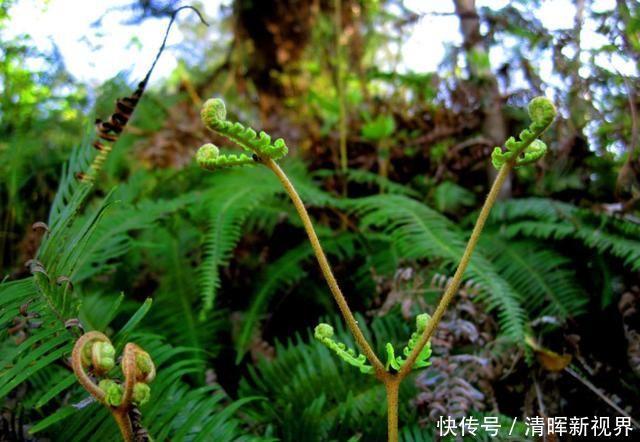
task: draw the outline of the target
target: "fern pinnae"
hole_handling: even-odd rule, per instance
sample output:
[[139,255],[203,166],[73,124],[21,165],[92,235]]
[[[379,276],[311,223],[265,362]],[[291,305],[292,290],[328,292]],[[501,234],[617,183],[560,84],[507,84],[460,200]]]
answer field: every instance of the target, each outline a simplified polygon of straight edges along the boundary
[[235,174],[214,175],[212,182],[212,190],[206,193],[204,205],[206,209],[208,218],[208,228],[204,240],[203,259],[198,268],[199,282],[203,305],[203,309],[199,319],[204,318],[215,306],[216,293],[220,286],[220,269],[228,263],[232,256],[232,252],[242,235],[244,223],[251,211],[260,206],[262,202],[276,194],[280,190],[273,182],[261,179],[260,175],[253,174],[253,179],[249,178],[243,171],[239,171]]
[[[351,210],[360,217],[360,224],[365,231],[374,231],[387,236],[388,240],[394,244],[405,259],[440,259],[450,266],[455,263],[464,245],[464,238],[461,232],[445,217],[417,201],[398,195],[380,195],[356,200],[351,203]],[[480,253],[476,253],[469,264],[469,273],[483,288],[482,294],[491,309],[497,309],[503,333],[518,343],[523,341],[526,324],[526,314],[520,304],[520,297],[513,289],[498,273],[491,263]]]
[[503,225],[502,231],[508,238],[515,238],[521,236],[546,240],[558,240],[571,239],[579,241],[588,248],[620,258],[626,267],[633,271],[640,269],[640,242],[633,233],[638,229],[636,225],[627,221],[605,214],[594,215],[591,211],[585,210],[568,203],[545,198],[524,198],[502,202],[496,206],[496,210],[491,219],[491,223]]
[[482,248],[492,257],[498,270],[520,294],[523,304],[532,315],[541,316],[554,316],[562,320],[582,314],[588,298],[580,286],[569,266],[570,260],[553,250],[530,241],[505,240],[494,234],[484,238]]
[[314,334],[315,338],[321,342],[336,354],[337,356],[348,364],[353,366],[359,369],[361,373],[368,374],[373,373],[373,367],[367,364],[365,355],[356,353],[352,348],[347,347],[344,343],[338,342],[333,339],[334,333],[333,327],[326,323],[322,323],[315,327]]

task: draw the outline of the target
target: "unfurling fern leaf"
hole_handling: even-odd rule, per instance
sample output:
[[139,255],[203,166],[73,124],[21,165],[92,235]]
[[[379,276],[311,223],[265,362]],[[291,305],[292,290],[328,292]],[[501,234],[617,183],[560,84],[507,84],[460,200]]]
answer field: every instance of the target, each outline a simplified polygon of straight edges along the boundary
[[198,151],[196,157],[196,161],[204,168],[211,171],[224,168],[247,165],[251,165],[255,164],[254,160],[245,154],[235,155],[231,154],[227,155],[221,155],[217,146],[209,143],[202,146]]
[[[218,133],[236,144],[240,147],[256,155],[258,160],[262,158],[269,158],[273,160],[279,160],[288,153],[288,149],[283,139],[279,138],[272,143],[269,135],[262,131],[258,135],[252,128],[247,128],[238,122],[234,123],[226,120],[226,108],[224,102],[217,97],[206,101],[201,110],[201,118],[203,122],[209,129]],[[239,165],[244,165],[249,158],[245,156],[237,157],[233,159],[229,156],[221,155],[210,144],[202,147],[198,153],[197,159],[201,166],[207,168],[228,167],[230,162],[239,162]]]
[[334,332],[333,327],[326,323],[322,323],[314,328],[314,337],[328,348],[334,352],[337,356],[348,364],[360,369],[360,373],[369,374],[373,373],[373,367],[367,364],[366,356],[362,354],[357,354],[356,351],[341,342],[334,340]]
[[509,162],[518,167],[530,164],[536,161],[545,155],[547,148],[546,144],[537,138],[549,127],[555,118],[556,114],[556,110],[552,102],[544,97],[536,97],[529,103],[528,110],[532,122],[528,129],[523,130],[519,136],[519,141],[512,136],[505,142],[506,152],[503,152],[500,147],[495,147],[491,157],[494,167],[498,169]]
[[[205,367],[203,361],[189,357],[191,349],[180,347],[173,347],[165,343],[162,337],[150,334],[135,334],[130,337],[146,349],[159,367],[154,383],[152,400],[140,406],[142,425],[155,440],[233,441],[253,439],[236,415],[239,409],[256,399],[253,395],[236,401],[231,400],[218,385],[213,385],[194,389],[184,380],[185,376],[194,375],[203,371]],[[118,439],[118,429],[111,421],[104,407],[96,403],[85,404],[86,393],[78,387],[69,393],[72,406],[65,406],[33,427],[30,432],[37,435],[46,434],[55,435],[57,440],[81,441],[90,439],[100,442],[108,442]]]
[[[384,386],[376,381],[373,376],[364,376],[357,370],[337,360],[323,344],[312,337],[310,332],[304,339],[297,334],[286,343],[275,342],[277,358],[271,361],[263,360],[250,367],[247,376],[240,381],[239,392],[240,397],[262,396],[267,400],[250,402],[242,411],[262,427],[273,426],[274,436],[283,441],[320,440],[350,440],[356,427],[362,440],[385,440],[386,430],[384,396]],[[367,336],[372,335],[373,341],[382,343],[395,340],[410,333],[410,326],[395,314],[372,320],[371,331],[364,329]],[[400,387],[400,415],[407,416],[411,415],[409,400],[416,390],[412,382],[406,382]],[[339,323],[329,321],[333,326],[336,339],[351,347],[355,346],[353,340]],[[358,317],[359,323],[366,323],[362,317]]]
[[[320,323],[314,330],[314,337],[328,348],[334,352],[337,356],[348,364],[358,368],[361,373],[368,374],[374,373],[373,367],[367,364],[366,356],[358,353],[353,349],[342,342],[338,341],[334,338],[334,330],[331,325],[324,323]],[[430,318],[428,314],[424,313],[417,316],[416,321],[416,329],[412,334],[408,344],[403,348],[402,355],[407,358],[415,347],[420,336],[424,331]],[[391,342],[387,342],[385,346],[387,354],[387,362],[384,368],[389,372],[395,372],[400,371],[406,360],[401,356],[395,356],[394,346]],[[412,369],[418,369],[426,367],[432,364],[428,360],[431,355],[431,347],[430,342],[423,347],[413,365]]]

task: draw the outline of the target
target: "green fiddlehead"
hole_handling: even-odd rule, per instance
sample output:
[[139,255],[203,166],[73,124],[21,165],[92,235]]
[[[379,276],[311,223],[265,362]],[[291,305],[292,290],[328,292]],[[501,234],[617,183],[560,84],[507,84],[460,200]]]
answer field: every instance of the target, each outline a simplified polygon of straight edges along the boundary
[[289,152],[284,140],[279,138],[272,142],[271,137],[263,131],[257,133],[252,128],[248,128],[237,122],[226,121],[226,108],[223,101],[217,97],[206,101],[201,111],[201,118],[206,127],[231,141],[242,148],[253,153],[251,157],[245,154],[237,155],[225,155],[220,153],[217,147],[212,144],[206,144],[199,149],[195,158],[201,167],[210,170],[246,165],[265,159],[279,160]]
[[521,167],[532,163],[544,156],[547,150],[546,144],[537,138],[551,125],[556,115],[556,109],[552,102],[548,99],[544,97],[536,97],[529,103],[528,112],[532,122],[529,127],[521,132],[517,141],[514,137],[510,137],[505,143],[506,151],[499,147],[495,147],[491,157],[493,166],[499,169],[506,163],[513,162],[515,167]]
[[337,354],[340,359],[353,366],[358,368],[362,373],[369,374],[373,373],[373,368],[365,362],[367,362],[365,355],[356,353],[352,348],[348,348],[344,343],[335,341],[333,338],[334,332],[333,327],[326,323],[322,323],[315,327],[314,337]]
[[[402,351],[404,357],[400,356],[396,357],[394,349],[391,343],[386,343],[387,359],[386,367],[388,371],[390,367],[397,371],[401,369],[405,362],[405,358],[409,356],[409,355],[416,345],[420,336],[426,327],[430,318],[429,314],[424,313],[416,316],[416,331],[411,336],[409,341]],[[421,351],[412,368],[417,369],[424,368],[432,364],[428,360],[432,354],[430,341],[428,342]]]
[[213,171],[218,169],[255,164],[255,162],[252,158],[245,154],[236,155],[232,154],[227,155],[223,154],[220,154],[218,147],[209,143],[200,147],[196,155],[196,160],[201,167],[207,170]]
[[[333,339],[334,331],[332,326],[322,323],[315,327],[314,337],[320,341],[333,351],[342,359],[349,364],[358,367],[362,373],[369,374],[373,373],[372,367],[366,364],[366,360],[365,356],[361,354],[357,355],[353,349],[347,347],[344,343],[338,342]],[[395,356],[395,351],[392,343],[387,343],[385,347],[387,354],[387,361],[385,368],[388,372],[399,371],[405,362],[405,358],[409,355],[416,345],[420,336],[426,327],[430,318],[428,314],[424,313],[417,316],[416,321],[416,330],[412,335],[407,345],[402,352],[403,356]],[[430,341],[421,351],[413,366],[413,369],[418,369],[426,367],[432,364],[428,360],[432,354]]]
[[99,402],[108,408],[120,428],[124,441],[133,441],[133,429],[129,414],[132,408],[148,402],[151,396],[151,390],[148,384],[155,378],[156,372],[155,364],[148,353],[134,343],[126,343],[120,364],[124,378],[122,382],[106,377],[115,365],[115,349],[106,335],[96,331],[90,331],[81,336],[76,342],[73,349],[71,358],[72,368],[80,384]]
[[[397,360],[401,367],[405,362],[405,358],[412,352],[418,342],[419,338],[426,328],[431,318],[426,312],[416,317],[416,331],[411,335],[410,339],[402,352],[405,357],[398,357]],[[428,360],[432,354],[431,343],[428,341],[419,354],[412,368],[415,369],[423,368],[432,364]]]

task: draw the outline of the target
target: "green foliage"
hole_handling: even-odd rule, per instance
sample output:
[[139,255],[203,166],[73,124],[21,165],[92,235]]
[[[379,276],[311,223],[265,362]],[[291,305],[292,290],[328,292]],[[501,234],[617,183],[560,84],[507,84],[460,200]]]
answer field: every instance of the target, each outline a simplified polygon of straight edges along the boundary
[[445,181],[437,186],[433,194],[434,208],[441,212],[454,214],[464,207],[468,207],[473,206],[476,201],[475,195],[468,190],[450,181]]
[[[360,226],[366,231],[377,231],[385,235],[389,243],[393,243],[402,257],[407,260],[433,260],[442,262],[449,268],[456,264],[463,251],[465,241],[463,233],[450,221],[443,216],[419,202],[402,196],[392,195],[379,195],[352,201],[353,212],[360,217]],[[526,315],[520,303],[520,297],[510,284],[498,272],[491,262],[477,250],[469,263],[468,275],[483,287],[483,295],[491,309],[497,309],[503,334],[517,342],[523,342],[526,323]]]
[[[373,374],[373,367],[367,364],[365,355],[355,353],[357,352],[343,343],[335,340],[333,327],[325,323],[321,323],[315,327],[314,333],[314,337],[328,348],[334,352],[337,356],[348,364],[358,368],[361,373],[368,374]],[[402,354],[407,358],[414,348],[420,336],[426,327],[430,318],[428,314],[419,314],[416,319],[416,331],[413,332],[408,343],[403,349]],[[400,370],[405,362],[405,359],[401,356],[395,356],[395,351],[392,343],[387,342],[385,348],[387,355],[387,362],[384,368],[389,372],[391,367],[395,372]],[[432,364],[428,360],[431,355],[431,345],[429,341],[421,351],[412,368],[417,369],[426,367]]]
[[500,232],[510,238],[522,236],[542,240],[558,241],[567,239],[576,241],[588,248],[603,254],[609,254],[619,259],[630,270],[634,271],[640,269],[640,243],[637,239],[640,229],[636,223],[604,214],[597,214],[590,210],[581,209],[571,204],[544,198],[522,198],[503,202],[497,205],[491,216],[492,222],[503,226]]
[[375,141],[379,141],[389,137],[393,134],[396,129],[395,121],[391,115],[380,115],[369,121],[362,127],[362,136],[367,139]]
[[[431,318],[428,314],[422,313],[416,317],[416,331],[413,332],[408,343],[404,348],[402,352],[405,358],[398,356],[394,355],[393,347],[391,343],[387,343],[386,347],[389,356],[387,364],[387,370],[390,365],[396,370],[400,370],[404,364],[406,356],[407,358],[415,347],[419,338],[422,334]],[[424,368],[430,365],[429,359],[432,353],[431,346],[431,342],[428,342],[422,349],[413,365],[413,369],[417,369]]]
[[[364,440],[384,440],[386,433],[384,387],[371,376],[362,376],[359,371],[337,361],[325,345],[309,336],[305,339],[296,336],[289,339],[287,344],[276,343],[277,358],[271,361],[263,360],[250,367],[248,376],[240,382],[239,393],[242,398],[257,395],[265,397],[265,401],[252,402],[244,410],[251,418],[257,420],[264,429],[264,433],[285,441],[314,440],[346,440],[358,434]],[[395,341],[396,337],[409,334],[410,326],[395,314],[374,320],[371,326],[373,342]],[[413,393],[414,387],[410,381],[401,386],[400,394],[401,404],[400,413],[403,418],[408,419],[414,415],[406,401]],[[337,340],[344,342],[345,346],[353,347],[352,337],[341,327],[333,326]],[[364,318],[358,318],[360,324],[365,324]]]
[[521,241],[509,240],[496,235],[487,235],[482,240],[482,248],[492,260],[497,270],[521,296],[522,303],[532,317],[551,316],[555,317],[562,321],[570,317],[578,316],[585,311],[585,305],[588,299],[583,288],[581,288],[571,267],[571,261],[565,256],[547,247],[532,241]]
[[245,165],[253,165],[254,163],[253,159],[245,154],[235,155],[231,154],[227,155],[221,155],[217,146],[209,143],[202,146],[198,151],[196,157],[196,161],[204,168],[211,171],[219,169]]
[[[231,155],[208,143],[196,153],[196,162],[217,174],[201,174],[197,167],[150,161],[145,154],[182,156],[181,148],[203,140],[190,115],[198,93],[223,89],[235,116],[259,115],[247,102],[276,105],[263,123],[296,144],[296,159],[283,165],[308,208],[351,306],[368,314],[357,318],[378,355],[387,354],[387,370],[400,370],[425,323],[414,328],[387,304],[400,303],[407,317],[434,303],[427,279],[408,288],[399,281],[407,268],[416,275],[450,274],[462,252],[485,182],[483,149],[467,141],[486,135],[484,105],[499,105],[507,127],[526,126],[526,114],[517,110],[532,91],[553,96],[561,115],[548,148],[538,137],[552,121],[550,102],[537,98],[529,108],[532,124],[491,156],[496,168],[510,162],[522,167],[547,154],[539,169],[521,168],[512,179],[512,195],[542,195],[498,202],[464,278],[480,287],[479,301],[494,310],[503,335],[520,344],[534,320],[549,317],[572,334],[594,319],[614,317],[619,295],[633,286],[640,263],[636,176],[622,173],[621,166],[638,158],[632,101],[635,75],[617,72],[597,60],[611,58],[633,64],[637,58],[637,6],[620,2],[600,12],[584,8],[590,31],[619,43],[589,49],[590,58],[578,45],[580,29],[549,31],[528,11],[541,3],[520,1],[499,10],[479,8],[487,50],[500,46],[512,61],[497,73],[506,102],[486,102],[485,88],[494,77],[486,51],[469,50],[466,66],[479,75],[462,81],[453,47],[451,72],[384,72],[376,65],[382,46],[400,47],[405,25],[416,20],[407,6],[376,1],[352,13],[355,34],[343,33],[354,53],[344,87],[352,111],[348,117],[350,161],[359,168],[337,172],[332,160],[339,106],[332,96],[331,47],[318,43],[318,30],[334,39],[333,23],[321,14],[300,60],[270,66],[267,77],[286,92],[286,100],[266,99],[246,59],[263,60],[259,44],[246,49],[240,32],[229,54],[217,43],[205,62],[175,71],[165,91],[140,103],[133,126],[107,161],[92,145],[93,129],[78,143],[87,110],[85,87],[65,72],[58,55],[35,52],[27,35],[1,39],[0,49],[0,198],[2,229],[0,236],[0,395],[3,405],[0,427],[12,439],[117,441],[117,429],[105,408],[89,401],[66,365],[80,323],[88,330],[100,330],[113,339],[113,347],[97,348],[103,372],[114,366],[125,342],[140,342],[159,365],[152,392],[143,382],[133,388],[144,426],[155,440],[382,440],[386,434],[383,386],[334,359],[331,349],[364,372],[372,372],[348,334],[335,322],[319,330],[322,343],[310,338],[310,324],[336,311],[317,273],[312,250],[302,238],[302,224],[274,177],[264,168],[232,167],[283,159],[289,150],[284,141],[229,120],[222,100],[208,100],[201,115],[206,127],[249,152]],[[416,393],[410,379],[401,386],[401,440],[433,440],[432,425],[411,409]],[[109,114],[126,81],[121,77],[101,87],[96,106],[100,115]],[[530,60],[551,57],[560,88],[542,82],[542,73]],[[615,354],[609,361],[623,379],[619,398],[637,397]],[[100,382],[112,404],[119,403],[122,388],[111,380]],[[527,372],[514,365],[518,386],[501,377],[506,388],[520,391]],[[376,143],[389,166],[387,179],[377,172]],[[430,344],[423,349],[414,367],[426,367],[432,360]],[[592,360],[589,338],[583,335],[580,352]],[[4,31],[9,2],[0,6],[0,31]],[[510,78],[524,79],[530,87],[515,91]],[[266,359],[256,363],[258,345],[266,346]],[[233,391],[239,381],[238,397],[230,397],[216,379]],[[243,75],[243,87],[228,87],[238,75]],[[162,151],[162,139],[171,140],[169,152]],[[507,35],[518,43],[499,46]],[[100,169],[89,181],[77,178]]]
[[[134,340],[144,347],[158,364],[158,373],[153,386],[153,400],[141,405],[143,423],[155,440],[213,440],[251,440],[241,429],[241,423],[232,415],[255,398],[247,398],[237,401],[232,401],[216,386],[193,388],[184,381],[185,376],[195,374],[204,369],[201,361],[184,356],[190,353],[188,348],[174,347],[166,344],[162,337],[147,333],[131,336]],[[62,440],[79,441],[89,439],[100,441],[118,440],[118,431],[105,409],[96,403],[77,407],[65,406],[33,428],[30,432],[39,434],[45,430],[50,434],[54,434]],[[71,394],[75,401],[83,398],[74,388]]]
[[216,293],[220,286],[220,280],[219,269],[229,263],[233,250],[242,236],[244,223],[251,212],[259,207],[270,197],[274,196],[280,189],[277,182],[259,171],[251,170],[225,174],[216,174],[210,182],[211,190],[205,193],[203,199],[206,212],[209,218],[209,229],[204,239],[203,252],[203,258],[198,270],[200,285],[200,292],[203,299],[203,306],[199,319],[204,319],[206,313],[211,311],[215,304]]
[[[251,300],[250,305],[243,318],[241,330],[236,343],[237,354],[236,363],[240,361],[248,349],[249,344],[262,316],[265,312],[269,299],[277,293],[303,279],[308,274],[304,265],[314,258],[313,249],[306,242],[290,250],[267,267],[263,273],[257,279],[257,289]],[[336,238],[329,238],[323,241],[327,255],[344,260],[354,255],[356,250],[355,237],[346,235],[342,235]]]

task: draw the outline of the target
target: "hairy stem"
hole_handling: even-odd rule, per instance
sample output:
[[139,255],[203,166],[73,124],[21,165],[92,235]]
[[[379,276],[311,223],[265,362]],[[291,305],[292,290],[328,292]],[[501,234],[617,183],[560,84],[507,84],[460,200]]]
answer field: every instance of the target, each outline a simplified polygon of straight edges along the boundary
[[105,394],[86,373],[82,361],[82,353],[86,345],[94,341],[109,342],[108,338],[102,333],[95,331],[90,331],[79,338],[73,348],[71,361],[73,370],[76,377],[85,390],[91,394],[99,403],[104,403]]
[[512,170],[514,162],[507,162],[500,169],[481,210],[460,262],[450,283],[447,287],[435,311],[416,345],[408,357],[398,374],[401,379],[405,378],[410,372],[420,352],[429,340],[445,312],[447,307],[458,290],[461,283],[463,275],[470,261],[473,252],[476,246],[489,214],[499,195],[502,186]]
[[380,361],[367,341],[359,327],[355,318],[348,305],[346,300],[339,287],[316,233],[308,213],[301,199],[293,185],[278,164],[271,159],[265,159],[264,163],[269,169],[273,171],[283,186],[286,192],[292,201],[303,223],[303,225],[324,277],[335,300],[344,318],[360,349],[372,365],[378,378],[382,378],[386,373],[383,365]]
[[122,412],[126,413],[130,405],[133,394],[133,391],[136,380],[136,357],[135,344],[127,343],[124,348],[121,365],[124,376],[122,403],[119,408]]
[[124,442],[133,442],[133,431],[131,421],[126,411],[118,409],[119,410],[112,411],[113,416],[116,421],[121,433]]
[[388,426],[388,442],[398,442],[398,406],[399,388],[402,378],[396,377],[387,377],[384,381],[386,389],[387,403],[387,408],[388,412],[387,416]]

